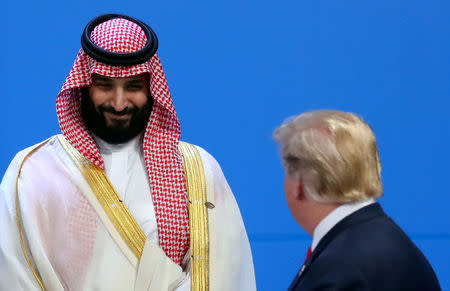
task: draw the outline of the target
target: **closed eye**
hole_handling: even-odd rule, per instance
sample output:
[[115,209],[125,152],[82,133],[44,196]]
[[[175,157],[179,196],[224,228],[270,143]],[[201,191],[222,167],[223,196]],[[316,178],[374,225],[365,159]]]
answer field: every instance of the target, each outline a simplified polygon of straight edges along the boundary
[[127,90],[136,91],[141,90],[145,88],[145,83],[143,82],[129,82],[131,83],[127,84]]
[[95,81],[97,82],[93,82],[93,84],[94,86],[99,88],[102,89],[111,89],[113,85],[112,84],[112,83],[100,81]]

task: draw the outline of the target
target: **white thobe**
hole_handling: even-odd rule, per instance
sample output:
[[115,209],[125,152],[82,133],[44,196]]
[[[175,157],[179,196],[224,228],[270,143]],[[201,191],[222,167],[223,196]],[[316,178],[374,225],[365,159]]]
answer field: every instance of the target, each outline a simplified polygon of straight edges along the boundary
[[[152,199],[151,192],[142,149],[142,135],[139,135],[129,141],[121,144],[110,144],[95,136],[98,147],[104,163],[104,170],[110,181],[123,201],[146,236],[146,238],[159,246],[158,231],[154,207]],[[176,291],[185,291],[190,290],[190,277],[189,272],[185,272],[186,276]],[[184,269],[188,271],[189,255],[184,259]]]
[[[28,157],[23,166],[18,183],[19,202],[18,206],[21,216],[24,244],[33,267],[47,290],[132,290],[138,285],[140,262],[129,249],[100,205],[87,182],[56,137],[52,137],[48,142]],[[208,201],[214,204],[215,208],[209,211],[208,219],[210,250],[210,291],[243,290],[256,290],[251,250],[238,206],[219,166],[212,156],[202,149],[198,148],[204,167]],[[158,237],[148,181],[140,150],[135,150],[139,141],[132,141],[126,145],[113,149],[103,145],[100,146],[105,165],[106,173],[150,242],[157,243]],[[39,286],[22,252],[16,220],[16,209],[14,190],[19,165],[27,154],[35,147],[30,147],[16,155],[5,174],[0,187],[0,228],[3,232],[0,236],[0,290],[39,290]],[[116,171],[115,162],[125,171],[130,171],[125,180],[123,175]],[[189,288],[189,280],[184,280],[179,288]],[[141,260],[148,254],[146,244]]]

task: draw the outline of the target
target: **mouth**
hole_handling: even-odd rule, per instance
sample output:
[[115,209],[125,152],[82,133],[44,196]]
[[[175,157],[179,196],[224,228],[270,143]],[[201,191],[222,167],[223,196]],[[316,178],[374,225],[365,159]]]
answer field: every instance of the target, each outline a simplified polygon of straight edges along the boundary
[[124,120],[130,119],[132,115],[131,113],[120,114],[116,113],[108,112],[104,112],[105,117],[109,119]]
[[107,126],[120,127],[128,127],[130,124],[132,119],[132,115],[133,114],[129,113],[124,114],[124,113],[119,114],[110,112],[104,112],[104,116],[105,120]]

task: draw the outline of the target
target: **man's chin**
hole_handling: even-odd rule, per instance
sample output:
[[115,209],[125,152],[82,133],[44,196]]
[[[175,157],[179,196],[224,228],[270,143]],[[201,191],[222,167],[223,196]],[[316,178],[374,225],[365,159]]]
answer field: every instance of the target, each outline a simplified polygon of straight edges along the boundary
[[117,134],[122,135],[127,133],[131,131],[129,126],[121,125],[115,125],[111,126],[107,126],[105,131],[113,135]]
[[115,126],[113,127],[107,126],[107,127],[99,131],[95,132],[94,133],[105,141],[109,143],[115,144],[124,143],[130,140],[136,136],[140,132],[135,132],[128,127],[119,127]]
[[106,118],[105,121],[107,127],[113,129],[127,130],[130,126],[131,120],[130,118],[122,119]]

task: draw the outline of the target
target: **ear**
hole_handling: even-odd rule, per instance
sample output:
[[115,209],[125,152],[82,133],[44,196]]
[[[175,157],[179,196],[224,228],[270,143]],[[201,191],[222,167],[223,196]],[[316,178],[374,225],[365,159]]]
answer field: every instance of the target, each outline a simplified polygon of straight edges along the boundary
[[304,194],[303,186],[303,182],[301,177],[299,176],[297,179],[296,194],[296,198],[299,200],[305,200],[306,198]]

